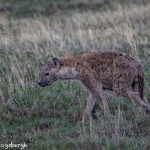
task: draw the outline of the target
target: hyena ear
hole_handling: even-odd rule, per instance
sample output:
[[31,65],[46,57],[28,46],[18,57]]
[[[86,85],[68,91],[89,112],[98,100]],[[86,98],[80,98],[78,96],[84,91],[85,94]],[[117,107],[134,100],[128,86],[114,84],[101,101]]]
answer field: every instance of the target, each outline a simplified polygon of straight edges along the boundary
[[59,67],[60,66],[60,62],[58,58],[52,58],[53,64],[54,62],[55,67]]

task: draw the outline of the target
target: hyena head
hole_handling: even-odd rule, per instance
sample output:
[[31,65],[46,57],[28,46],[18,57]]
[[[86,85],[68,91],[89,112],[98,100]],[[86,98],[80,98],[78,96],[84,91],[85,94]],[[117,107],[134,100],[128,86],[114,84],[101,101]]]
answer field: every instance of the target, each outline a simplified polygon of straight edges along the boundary
[[42,66],[39,77],[38,85],[41,85],[39,86],[44,87],[48,85],[49,84],[51,84],[58,79],[58,75],[60,64],[59,59],[57,58],[52,58],[52,60],[48,61],[46,64],[42,65]]

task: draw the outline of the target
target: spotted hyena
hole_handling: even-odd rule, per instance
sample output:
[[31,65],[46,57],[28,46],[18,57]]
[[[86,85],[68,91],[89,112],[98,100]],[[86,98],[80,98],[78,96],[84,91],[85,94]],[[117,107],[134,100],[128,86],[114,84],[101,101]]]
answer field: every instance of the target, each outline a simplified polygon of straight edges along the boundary
[[97,98],[104,115],[108,115],[109,109],[107,103],[103,94],[103,90],[108,90],[116,92],[116,94],[135,100],[140,106],[146,110],[150,111],[150,106],[144,94],[144,75],[143,70],[141,66],[138,61],[137,61],[132,57],[127,54],[123,53],[115,52],[108,52],[100,51],[98,52],[88,52],[82,53],[78,55],[73,56],[69,56],[61,59],[53,58],[42,66],[40,73],[38,84],[42,87],[44,87],[52,83],[57,80],[75,80],[79,81],[88,89],[89,93],[87,100],[87,104],[85,109],[83,113],[82,119],[83,121],[91,116],[91,112],[95,103],[95,99]]

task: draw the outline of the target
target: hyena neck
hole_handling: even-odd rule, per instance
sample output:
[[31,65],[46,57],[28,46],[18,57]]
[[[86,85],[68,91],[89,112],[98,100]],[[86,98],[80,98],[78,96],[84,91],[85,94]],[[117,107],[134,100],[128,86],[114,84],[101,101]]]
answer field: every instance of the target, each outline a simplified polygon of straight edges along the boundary
[[73,56],[68,57],[63,59],[60,59],[60,64],[59,75],[59,79],[62,80],[69,80],[67,79],[77,80],[77,72],[75,68],[76,60],[77,59]]
[[71,56],[69,57],[65,57],[67,58],[60,59],[60,62],[61,66],[70,67],[71,68],[75,68],[76,61],[76,57],[75,56]]

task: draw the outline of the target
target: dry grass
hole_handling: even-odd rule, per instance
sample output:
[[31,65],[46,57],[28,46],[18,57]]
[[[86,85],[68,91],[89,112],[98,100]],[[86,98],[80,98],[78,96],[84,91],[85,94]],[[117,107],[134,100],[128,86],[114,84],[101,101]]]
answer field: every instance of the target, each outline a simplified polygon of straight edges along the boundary
[[[16,76],[17,81],[23,86],[25,86],[25,82],[24,74],[20,69],[23,65],[20,61],[18,57],[22,57],[22,55],[32,55],[38,60],[42,59],[43,55],[48,57],[49,56],[57,56],[84,51],[97,49],[104,50],[116,50],[123,51],[133,54],[138,60],[138,55],[139,51],[143,51],[148,54],[150,52],[146,49],[139,49],[139,44],[143,45],[148,43],[150,31],[148,27],[150,14],[150,3],[146,6],[132,6],[132,8],[126,8],[124,9],[119,5],[115,11],[97,12],[94,13],[89,11],[82,13],[76,13],[71,16],[68,16],[64,18],[60,16],[53,18],[55,19],[43,18],[35,18],[13,19],[8,19],[4,16],[0,17],[1,26],[0,35],[0,44],[1,50],[7,55],[10,60],[12,74]],[[13,87],[11,76],[9,76],[9,85]],[[0,59],[1,63],[6,63],[3,57]],[[28,67],[33,67],[30,63]],[[29,71],[25,70],[26,75]],[[35,72],[36,77],[37,72]]]
[[[50,149],[48,148],[57,149],[83,149],[97,149],[101,148],[108,149],[128,148],[135,149],[143,148],[146,149],[150,148],[150,144],[148,140],[150,137],[150,129],[147,122],[150,122],[149,116],[143,116],[144,112],[133,103],[125,99],[116,97],[114,95],[110,96],[107,94],[110,100],[110,107],[114,115],[108,121],[102,117],[96,122],[91,120],[88,125],[82,125],[77,122],[80,113],[84,106],[85,92],[79,88],[78,84],[70,82],[58,82],[49,88],[43,89],[39,88],[36,83],[38,76],[39,64],[53,56],[57,57],[89,50],[92,51],[96,49],[105,50],[114,50],[129,53],[141,62],[144,68],[146,76],[145,81],[148,89],[150,86],[150,73],[149,69],[150,57],[150,30],[149,26],[150,22],[150,4],[145,5],[134,5],[123,8],[121,5],[117,5],[115,10],[78,12],[65,15],[56,14],[52,17],[16,18],[9,18],[5,15],[0,15],[0,74],[1,78],[0,91],[0,107],[1,119],[0,132],[2,133],[0,137],[1,141],[6,142],[14,141],[15,142],[22,142],[24,141],[30,145],[31,149]],[[99,117],[99,108],[96,113]],[[150,96],[148,90],[146,96]],[[61,89],[66,89],[65,91]]]

